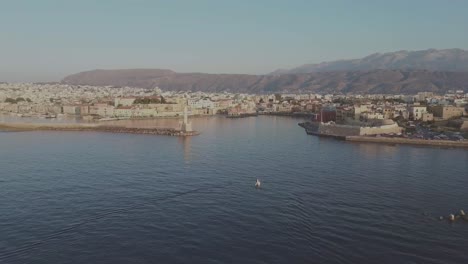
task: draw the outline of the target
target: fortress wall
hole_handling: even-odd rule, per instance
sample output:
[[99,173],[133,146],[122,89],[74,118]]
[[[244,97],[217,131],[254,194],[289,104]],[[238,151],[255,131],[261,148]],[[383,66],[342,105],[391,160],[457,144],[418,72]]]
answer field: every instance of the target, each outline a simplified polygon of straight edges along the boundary
[[324,124],[319,126],[318,132],[321,134],[339,136],[355,136],[360,135],[360,128],[357,126],[336,125],[330,125]]
[[394,134],[400,133],[402,132],[402,128],[401,128],[396,124],[392,124],[390,125],[384,125],[376,127],[360,127],[360,131],[359,135],[372,135],[381,134],[396,133]]
[[377,126],[379,127],[364,127],[344,125],[330,124],[321,124],[318,128],[318,133],[326,135],[343,136],[352,136],[367,135],[371,135],[391,133],[401,133],[403,129],[396,124]]

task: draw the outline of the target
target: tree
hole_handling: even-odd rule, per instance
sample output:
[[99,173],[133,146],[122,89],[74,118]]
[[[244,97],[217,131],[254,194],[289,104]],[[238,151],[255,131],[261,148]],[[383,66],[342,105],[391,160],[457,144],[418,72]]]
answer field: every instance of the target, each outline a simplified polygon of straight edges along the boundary
[[160,96],[159,98],[150,98],[146,97],[142,98],[136,98],[133,103],[134,104],[163,104],[167,103],[164,97]]
[[26,101],[25,100],[25,99],[21,97],[17,97],[19,98],[16,98],[16,102]]
[[275,100],[277,101],[281,101],[281,94],[275,94]]
[[7,98],[6,97],[5,102],[8,103],[16,104],[16,100],[12,98]]

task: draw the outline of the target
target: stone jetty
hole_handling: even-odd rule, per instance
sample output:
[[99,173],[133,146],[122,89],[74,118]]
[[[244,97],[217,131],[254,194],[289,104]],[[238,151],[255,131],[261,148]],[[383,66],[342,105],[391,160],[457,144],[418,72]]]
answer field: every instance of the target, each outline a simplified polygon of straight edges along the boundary
[[9,131],[13,132],[26,131],[92,131],[99,132],[118,133],[141,134],[157,135],[176,136],[193,136],[200,134],[196,131],[191,130],[187,131],[172,128],[139,128],[135,127],[113,126],[94,124],[43,124],[21,123],[0,123],[0,131]]
[[438,147],[461,148],[468,148],[468,141],[460,141],[438,140],[429,140],[419,139],[399,138],[395,137],[393,138],[379,137],[357,136],[348,136],[344,138],[346,141],[355,142],[379,143],[388,144],[403,144],[412,145],[427,146]]

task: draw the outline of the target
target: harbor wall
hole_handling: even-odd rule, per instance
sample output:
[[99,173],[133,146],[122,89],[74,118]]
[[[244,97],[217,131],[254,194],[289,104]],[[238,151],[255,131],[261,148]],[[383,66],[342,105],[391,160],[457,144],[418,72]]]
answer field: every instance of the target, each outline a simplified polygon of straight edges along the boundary
[[427,140],[419,139],[397,138],[374,137],[356,136],[349,136],[345,137],[345,141],[358,142],[370,142],[377,143],[398,144],[421,145],[432,146],[447,147],[468,148],[468,141],[459,141],[437,140]]
[[396,124],[385,125],[374,127],[360,127],[360,131],[359,135],[369,135],[386,134],[393,133],[397,134],[402,132],[402,128],[400,127],[395,123]]
[[320,124],[317,132],[320,134],[339,136],[352,136],[369,135],[384,134],[393,133],[397,134],[402,132],[402,128],[401,128],[396,124],[385,125],[373,127],[365,127],[345,125],[329,124]]
[[320,124],[317,132],[320,134],[330,135],[337,136],[356,136],[360,135],[360,127],[356,126],[339,125],[333,124]]

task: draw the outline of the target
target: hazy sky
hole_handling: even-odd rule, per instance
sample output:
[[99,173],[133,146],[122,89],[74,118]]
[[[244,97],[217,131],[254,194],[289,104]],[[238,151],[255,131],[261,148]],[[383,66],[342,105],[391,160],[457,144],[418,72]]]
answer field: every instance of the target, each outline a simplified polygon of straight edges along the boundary
[[327,60],[361,57],[372,53],[402,50],[417,50],[431,48],[457,48],[468,49],[468,0],[325,0],[321,1],[305,0],[264,1],[248,0],[170,0],[164,1],[144,0],[0,0],[0,81],[50,81],[59,80],[67,74],[99,68],[166,68],[181,72],[240,73],[267,73],[279,68],[287,68],[307,63],[316,63]]

